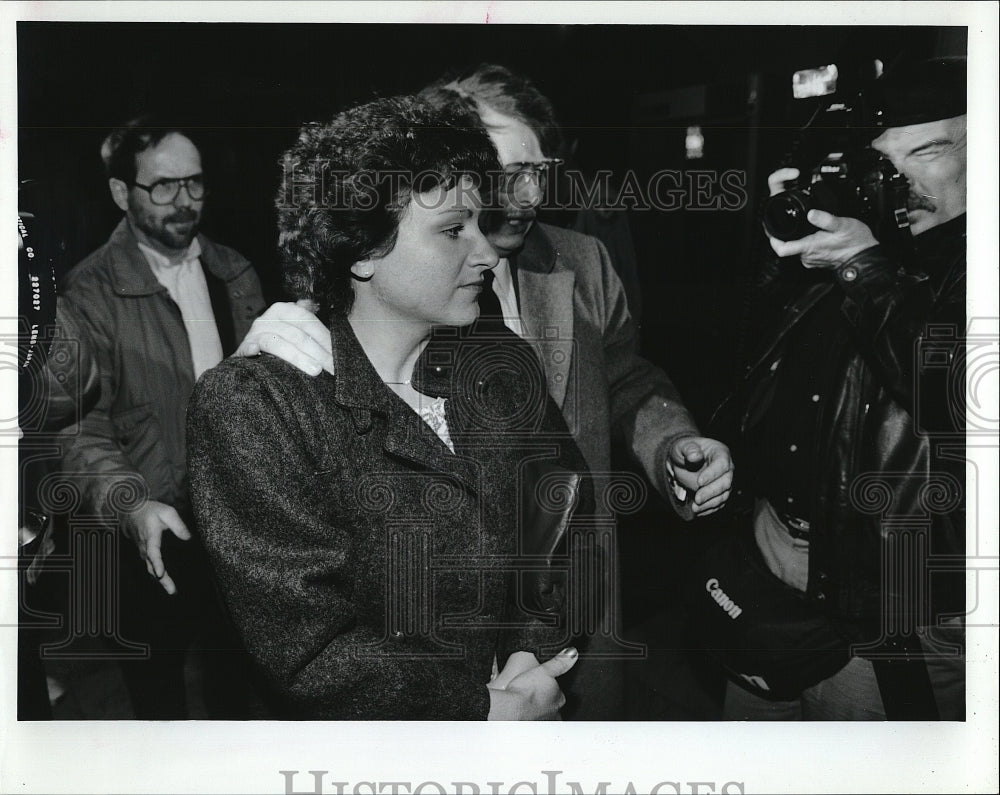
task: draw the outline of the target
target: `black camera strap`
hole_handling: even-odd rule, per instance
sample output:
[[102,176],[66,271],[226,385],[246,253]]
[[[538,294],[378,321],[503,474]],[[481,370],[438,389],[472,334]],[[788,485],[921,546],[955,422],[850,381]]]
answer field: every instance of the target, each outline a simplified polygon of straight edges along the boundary
[[886,182],[886,197],[889,213],[882,213],[889,216],[885,221],[885,228],[876,231],[876,236],[887,250],[899,260],[904,269],[908,269],[914,261],[915,251],[913,236],[910,229],[907,201],[909,194],[909,183],[902,174],[893,173]]

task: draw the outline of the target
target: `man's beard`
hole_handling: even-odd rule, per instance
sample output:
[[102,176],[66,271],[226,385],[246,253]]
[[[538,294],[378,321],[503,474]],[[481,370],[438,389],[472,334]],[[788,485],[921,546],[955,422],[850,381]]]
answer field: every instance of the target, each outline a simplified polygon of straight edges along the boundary
[[[178,208],[170,215],[163,218],[155,218],[143,213],[136,214],[134,221],[135,225],[150,238],[154,239],[169,249],[178,250],[186,249],[191,243],[197,233],[200,214],[191,208]],[[175,223],[190,223],[189,227],[183,231],[175,231],[168,226]]]

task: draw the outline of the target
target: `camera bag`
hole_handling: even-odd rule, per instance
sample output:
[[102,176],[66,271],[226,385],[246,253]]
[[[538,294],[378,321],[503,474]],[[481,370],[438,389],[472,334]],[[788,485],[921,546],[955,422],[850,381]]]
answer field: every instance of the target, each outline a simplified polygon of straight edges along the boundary
[[769,570],[755,542],[750,517],[746,514],[736,524],[700,535],[684,586],[693,642],[721,666],[733,681],[751,692],[771,700],[795,699],[804,690],[835,674],[849,662],[851,643],[814,601],[801,592],[785,584]]

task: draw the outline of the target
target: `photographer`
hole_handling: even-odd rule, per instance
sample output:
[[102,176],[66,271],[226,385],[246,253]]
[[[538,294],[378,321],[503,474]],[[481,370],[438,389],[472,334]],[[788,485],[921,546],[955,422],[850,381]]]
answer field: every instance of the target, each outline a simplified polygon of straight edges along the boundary
[[[744,635],[720,655],[731,676],[724,709],[726,719],[964,719],[964,573],[941,573],[941,560],[961,561],[964,554],[964,395],[966,132],[965,60],[927,61],[886,75],[875,84],[876,126],[872,144],[910,183],[906,206],[912,240],[898,246],[879,240],[864,221],[812,209],[806,218],[817,230],[798,239],[770,241],[776,255],[801,261],[775,263],[768,291],[787,300],[778,328],[716,419],[739,440],[733,451],[743,464],[741,535],[746,542],[742,574],[734,565],[730,581],[716,571],[713,607],[734,605],[723,618]],[[939,378],[928,379],[917,356],[936,345]],[[780,169],[768,178],[772,196],[798,176],[796,169]]]

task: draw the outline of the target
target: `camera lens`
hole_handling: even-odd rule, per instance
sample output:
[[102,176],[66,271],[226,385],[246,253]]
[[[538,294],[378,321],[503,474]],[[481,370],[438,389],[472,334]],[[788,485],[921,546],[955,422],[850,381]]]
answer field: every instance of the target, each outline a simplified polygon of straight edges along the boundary
[[794,189],[770,197],[765,203],[763,209],[763,225],[769,235],[783,241],[798,240],[815,230],[806,217],[809,210],[813,206],[809,189]]

